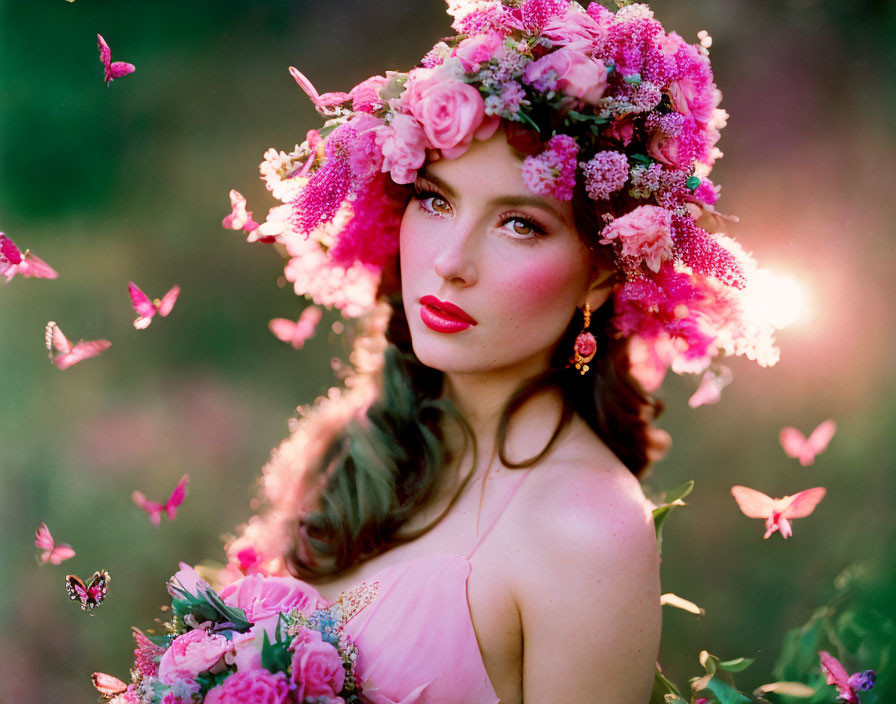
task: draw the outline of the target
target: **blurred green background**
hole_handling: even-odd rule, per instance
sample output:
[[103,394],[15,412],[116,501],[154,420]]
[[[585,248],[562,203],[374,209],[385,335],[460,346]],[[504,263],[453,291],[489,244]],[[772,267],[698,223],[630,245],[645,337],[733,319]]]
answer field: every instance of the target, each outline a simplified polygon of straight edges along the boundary
[[[274,203],[256,175],[265,148],[289,149],[320,121],[286,69],[297,65],[321,91],[346,90],[373,73],[411,67],[450,27],[441,2],[278,0],[105,1],[0,0],[0,229],[61,272],[56,282],[18,278],[0,288],[0,576],[7,592],[0,609],[0,702],[95,702],[89,675],[96,669],[124,676],[133,660],[129,625],[151,626],[177,562],[223,558],[220,537],[248,518],[256,478],[272,447],[288,434],[287,418],[334,383],[329,359],[344,352],[328,333],[331,316],[299,354],[273,337],[266,327],[270,317],[296,318],[304,303],[278,282],[282,260],[271,250],[221,227],[230,187],[242,191],[259,220]],[[768,681],[784,634],[831,596],[834,577],[849,564],[867,561],[878,567],[871,605],[891,614],[894,597],[896,403],[894,399],[896,163],[893,122],[896,112],[896,5],[886,0],[657,0],[652,6],[660,21],[692,42],[701,28],[710,31],[715,75],[731,118],[719,145],[725,153],[712,178],[724,186],[718,209],[741,217],[730,230],[764,265],[800,280],[808,295],[808,314],[780,334],[781,363],[765,371],[739,360],[733,364],[736,380],[719,405],[688,410],[694,379],[669,379],[662,425],[674,436],[674,448],[644,485],[652,492],[697,479],[689,508],[669,519],[664,552],[664,587],[707,608],[704,618],[666,610],[661,662],[678,682],[699,671],[695,655],[703,647],[722,657],[758,657],[738,681],[746,688]],[[796,522],[793,539],[762,541],[762,525],[739,514],[727,490],[738,482],[778,496],[821,484],[830,493],[811,517]],[[807,431],[829,416],[840,424],[830,449],[809,469],[784,456],[777,443],[778,428],[789,423]],[[107,337],[114,344],[102,356],[61,372],[47,362],[42,330],[52,318],[71,340]],[[138,333],[125,287],[131,279],[155,297],[177,282],[184,289],[173,314]],[[103,567],[112,574],[109,602],[91,616],[69,603],[62,581],[67,571],[86,577]],[[190,492],[176,521],[154,529],[129,498],[135,488],[161,500],[188,471]],[[42,520],[78,554],[61,566],[37,566],[32,532]],[[105,88],[96,48],[97,31],[109,41],[113,59],[133,62],[138,70]]]

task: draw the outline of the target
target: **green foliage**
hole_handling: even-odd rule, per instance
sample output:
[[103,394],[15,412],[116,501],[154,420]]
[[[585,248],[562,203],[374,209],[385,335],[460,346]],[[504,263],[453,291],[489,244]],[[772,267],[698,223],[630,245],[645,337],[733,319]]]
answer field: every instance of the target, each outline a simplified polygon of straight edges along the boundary
[[691,480],[679,486],[666,492],[664,496],[662,504],[653,509],[653,517],[656,534],[658,550],[662,554],[662,529],[665,521],[672,509],[681,506],[686,506],[682,499],[690,494],[694,486],[694,481]]
[[246,632],[252,624],[247,618],[243,610],[228,606],[210,586],[199,587],[198,594],[192,594],[174,583],[170,583],[172,591],[176,592],[181,596],[172,596],[172,610],[177,618],[183,620],[185,616],[191,615],[200,623],[207,621],[211,621],[218,624],[231,623],[233,631]]
[[200,686],[200,692],[206,693],[212,688],[221,684],[233,671],[228,669],[216,673],[206,672],[201,673],[196,676],[196,680]]
[[262,666],[272,672],[286,672],[290,666],[291,658],[289,647],[292,639],[284,637],[292,620],[290,616],[281,613],[278,617],[275,633],[275,640],[271,642],[266,631],[264,635],[262,649]]
[[896,623],[871,605],[885,580],[867,564],[850,566],[836,578],[834,595],[827,603],[814,611],[806,623],[789,631],[785,636],[781,654],[774,668],[775,677],[805,682],[817,689],[812,697],[799,699],[784,695],[778,700],[787,704],[831,704],[837,700],[836,689],[826,683],[820,668],[819,651],[827,650],[842,663],[849,673],[871,669],[877,673],[878,679],[875,688],[860,694],[862,704],[883,704],[893,692],[892,664],[896,648]]

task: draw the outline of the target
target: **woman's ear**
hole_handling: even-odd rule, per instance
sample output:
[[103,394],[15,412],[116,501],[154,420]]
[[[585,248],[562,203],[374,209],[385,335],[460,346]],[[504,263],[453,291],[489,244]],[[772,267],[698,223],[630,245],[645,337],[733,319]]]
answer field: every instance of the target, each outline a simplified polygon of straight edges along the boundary
[[582,307],[586,302],[593,312],[607,301],[612,293],[613,287],[616,280],[616,269],[608,267],[595,270],[594,275],[587,291],[585,299],[582,303]]

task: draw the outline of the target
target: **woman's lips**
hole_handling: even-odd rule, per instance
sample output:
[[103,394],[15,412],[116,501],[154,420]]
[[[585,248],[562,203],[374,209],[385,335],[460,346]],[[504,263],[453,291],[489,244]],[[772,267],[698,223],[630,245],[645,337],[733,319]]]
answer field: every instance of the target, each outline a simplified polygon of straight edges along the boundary
[[420,299],[421,306],[420,315],[423,322],[429,328],[438,332],[449,333],[459,332],[477,324],[476,320],[459,307],[451,303],[442,301],[428,294]]

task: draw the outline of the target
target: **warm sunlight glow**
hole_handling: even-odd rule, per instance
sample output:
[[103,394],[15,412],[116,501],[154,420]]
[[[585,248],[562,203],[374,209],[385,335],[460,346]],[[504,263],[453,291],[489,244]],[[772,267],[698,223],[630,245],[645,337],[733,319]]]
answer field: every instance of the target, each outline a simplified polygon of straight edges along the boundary
[[751,315],[760,320],[765,320],[778,329],[784,328],[805,317],[808,311],[805,290],[799,282],[789,276],[778,274],[766,269],[760,269],[755,273],[750,285],[746,303],[750,310]]

